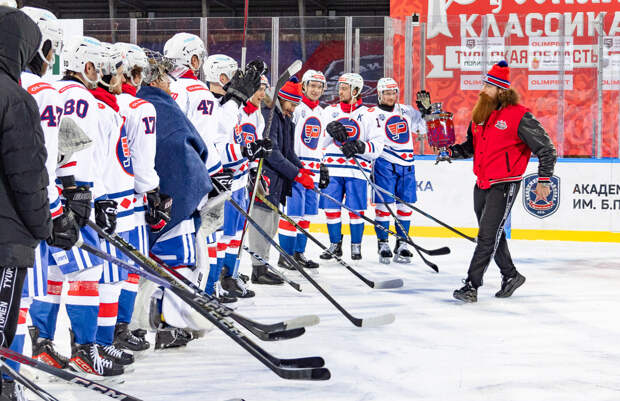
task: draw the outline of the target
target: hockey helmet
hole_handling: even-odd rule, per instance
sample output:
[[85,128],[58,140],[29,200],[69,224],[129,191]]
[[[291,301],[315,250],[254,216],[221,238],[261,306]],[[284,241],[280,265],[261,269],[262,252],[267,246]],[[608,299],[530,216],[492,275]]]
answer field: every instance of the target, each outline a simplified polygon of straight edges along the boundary
[[[344,83],[349,85],[351,89],[351,95],[356,98],[360,98],[364,83],[363,79],[360,74],[354,73],[344,73],[339,77],[338,82],[340,84]],[[357,88],[357,95],[353,95],[353,91]]]
[[62,50],[62,41],[63,33],[61,24],[54,14],[47,10],[33,7],[24,7],[20,10],[30,17],[38,26],[42,35],[42,39],[38,49],[38,53],[42,60],[51,67],[55,63],[47,60],[46,55],[43,54],[43,49],[45,42],[49,40],[51,43],[51,48],[54,54],[59,56]]
[[193,34],[182,32],[176,34],[165,43],[163,55],[168,58],[174,61],[175,65],[185,66],[191,69],[191,60],[194,55],[198,57],[200,64],[198,69],[200,68],[206,55],[206,50],[203,42],[201,38]]
[[308,69],[303,75],[301,80],[302,84],[303,85],[308,82],[313,81],[322,83],[324,89],[326,86],[326,79],[323,73],[319,71]]
[[86,36],[74,36],[65,42],[62,51],[63,67],[67,70],[83,74],[85,80],[91,85],[96,86],[97,81],[92,81],[83,73],[87,63],[91,62],[94,66],[97,73],[101,72],[106,51],[100,41],[94,38]]
[[399,93],[399,89],[398,84],[393,78],[389,77],[385,77],[378,80],[377,85],[377,93],[379,101],[381,101],[382,95],[384,91],[389,90],[396,90],[397,94]]
[[144,80],[144,72],[148,66],[148,60],[144,50],[135,44],[119,42],[114,45],[117,50],[121,52],[124,65],[124,73],[126,77],[130,79],[132,84],[137,87],[142,82],[135,82],[131,71],[135,68],[141,68],[141,80]]
[[223,54],[215,54],[208,57],[205,62],[203,68],[206,81],[221,84],[220,79],[220,75],[223,74],[227,76],[229,80],[233,77],[238,68],[238,63],[232,58]]

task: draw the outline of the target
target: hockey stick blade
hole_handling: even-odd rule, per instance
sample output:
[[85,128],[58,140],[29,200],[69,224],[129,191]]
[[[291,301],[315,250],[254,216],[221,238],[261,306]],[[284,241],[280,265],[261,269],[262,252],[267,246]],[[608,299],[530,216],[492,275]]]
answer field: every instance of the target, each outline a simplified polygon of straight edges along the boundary
[[319,324],[320,320],[319,316],[315,315],[305,315],[307,316],[302,316],[292,319],[288,320],[284,322],[286,329],[294,329],[304,327],[308,327],[313,326]]
[[402,279],[391,279],[393,280],[388,280],[379,282],[375,282],[373,288],[378,289],[391,289],[403,287],[404,283]]
[[449,247],[444,247],[446,246],[432,250],[426,250],[421,248],[421,250],[428,254],[428,255],[433,256],[446,255],[451,253],[451,251]]
[[305,333],[305,328],[300,328],[275,332],[265,333],[266,337],[263,341],[276,341],[293,339],[299,337]]
[[376,327],[393,323],[395,320],[395,314],[386,314],[384,315],[368,318],[363,319],[361,326],[365,328]]
[[132,401],[142,401],[142,400],[109,387],[98,381],[93,381],[77,375],[65,370],[59,369],[40,361],[31,358],[13,351],[7,348],[0,347],[0,355],[4,357],[15,361],[23,365],[26,365],[54,376],[58,378],[72,383],[107,396],[117,400]]
[[278,361],[274,361],[279,366],[285,368],[319,368],[324,366],[325,362],[323,358],[319,357],[307,357],[305,358],[279,359]]

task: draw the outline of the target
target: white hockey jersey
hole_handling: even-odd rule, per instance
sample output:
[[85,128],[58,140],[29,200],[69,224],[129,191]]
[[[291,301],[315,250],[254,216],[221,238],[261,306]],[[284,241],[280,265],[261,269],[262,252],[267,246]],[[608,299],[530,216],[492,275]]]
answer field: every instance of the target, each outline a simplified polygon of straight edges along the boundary
[[119,107],[114,103],[102,100],[97,102],[97,106],[100,112],[100,117],[97,128],[98,134],[95,158],[97,167],[102,170],[102,177],[106,192],[106,198],[117,202],[117,211],[116,232],[126,232],[134,229],[136,225],[134,214],[134,176],[132,159],[125,127],[125,119],[114,107]]
[[[350,113],[347,109],[349,105],[339,103],[325,108],[323,120],[326,128],[328,123],[335,120],[341,122],[347,129],[349,140],[359,140],[365,143],[365,153],[355,156],[368,176],[372,168],[372,161],[378,157],[383,150],[384,143],[382,134],[369,128],[370,119],[368,115],[366,106],[361,105],[361,101],[352,105]],[[330,176],[349,177],[364,179],[364,175],[359,169],[354,161],[345,157],[340,150],[341,144],[335,142],[324,128],[322,147],[326,150],[322,161],[329,169]]]
[[320,178],[319,170],[321,161],[323,158],[323,151],[321,146],[321,133],[326,126],[322,123],[324,109],[319,105],[312,107],[311,101],[304,96],[301,103],[295,109],[292,120],[295,125],[295,132],[294,149],[296,154],[305,168],[315,173],[313,177],[314,181],[318,182]]
[[135,192],[134,205],[134,211],[137,224],[142,225],[146,224],[145,219],[145,193],[159,187],[159,178],[155,168],[156,140],[156,111],[153,105],[146,100],[137,98],[131,94],[125,92],[117,96],[121,116],[125,118],[125,126],[134,174],[134,188]]
[[63,104],[57,91],[49,84],[42,81],[40,77],[29,72],[23,72],[21,75],[21,85],[36,101],[39,108],[40,118],[45,140],[45,145],[47,152],[47,159],[45,164],[49,177],[49,184],[47,188],[48,197],[52,218],[57,217],[63,213],[62,205],[60,200],[59,193],[56,187],[56,171],[58,159],[58,134],[61,118],[63,111]]
[[[59,92],[63,108],[63,115],[72,118],[76,123],[88,136],[92,141],[92,145],[72,155],[69,160],[64,161],[57,171],[57,177],[74,175],[77,186],[89,186],[95,199],[106,194],[101,177],[101,166],[96,166],[94,158],[95,150],[98,146],[97,141],[100,110],[96,100],[90,92],[82,83],[72,80],[62,80],[51,83]],[[94,210],[90,218],[94,218]]]
[[206,165],[210,175],[217,173],[222,169],[221,160],[213,142],[218,121],[217,115],[222,112],[218,101],[209,90],[205,83],[197,79],[190,73],[192,77],[179,79],[170,83],[171,94],[184,113],[192,123],[201,136],[207,146],[208,152],[208,157]]
[[413,164],[414,158],[414,142],[416,133],[426,134],[426,126],[420,112],[407,105],[395,104],[393,111],[389,112],[377,107],[369,108],[367,111],[370,121],[369,125],[376,134],[384,136],[384,147],[380,157],[391,163],[408,166]]
[[249,165],[248,159],[242,156],[241,151],[241,147],[250,142],[254,142],[258,139],[262,139],[265,125],[265,121],[260,109],[249,103],[244,107],[238,110],[237,115],[233,118],[234,126],[230,127],[230,118],[225,113],[226,118],[221,122],[214,138],[215,145],[219,152],[224,168],[229,168],[233,170],[234,180],[231,189],[233,192],[246,186],[248,177]]

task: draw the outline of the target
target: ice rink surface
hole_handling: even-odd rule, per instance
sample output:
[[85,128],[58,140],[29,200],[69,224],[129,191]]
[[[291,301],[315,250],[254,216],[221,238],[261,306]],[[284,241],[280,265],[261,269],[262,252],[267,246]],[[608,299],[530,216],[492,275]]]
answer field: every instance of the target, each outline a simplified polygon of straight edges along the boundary
[[[492,263],[485,277],[485,285],[479,291],[477,304],[462,304],[452,298],[452,291],[462,285],[474,245],[462,239],[418,238],[419,244],[427,249],[447,245],[453,250],[450,255],[431,258],[441,269],[435,274],[415,255],[412,265],[378,264],[375,238],[365,236],[362,261],[353,265],[370,278],[380,280],[399,277],[405,281],[404,287],[396,290],[372,290],[335,262],[324,263],[315,277],[345,308],[358,317],[368,317],[389,312],[396,314],[396,321],[388,326],[364,329],[355,327],[295,271],[288,276],[302,283],[303,293],[298,293],[286,285],[277,287],[253,286],[258,295],[252,300],[240,302],[238,312],[261,322],[275,322],[307,314],[318,314],[322,321],[297,339],[278,342],[255,341],[278,357],[323,356],[332,375],[331,380],[323,382],[295,382],[279,378],[217,329],[184,348],[166,351],[148,351],[134,364],[135,372],[126,375],[125,383],[112,386],[144,400],[222,401],[240,397],[247,401],[306,400],[332,401],[463,400],[515,401],[620,400],[620,295],[620,244],[528,241],[509,241],[516,267],[528,281],[509,299],[494,299],[501,280],[497,267]],[[62,401],[111,399],[73,385],[43,380],[39,382]],[[69,353],[67,329],[58,327],[58,350]],[[309,242],[308,254],[318,261],[319,249]],[[345,260],[350,260],[348,238],[344,239]],[[249,260],[243,259],[242,272],[249,273]],[[58,324],[66,327],[67,319],[64,313]]]

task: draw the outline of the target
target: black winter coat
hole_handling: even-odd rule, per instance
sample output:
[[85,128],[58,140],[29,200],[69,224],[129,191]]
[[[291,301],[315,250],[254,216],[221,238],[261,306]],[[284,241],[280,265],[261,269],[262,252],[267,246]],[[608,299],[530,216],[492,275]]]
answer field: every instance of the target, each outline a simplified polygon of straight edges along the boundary
[[[283,115],[280,109],[276,106],[272,123],[269,134],[273,147],[270,157],[265,159],[263,174],[269,182],[269,193],[268,200],[275,205],[281,204],[285,206],[286,200],[286,196],[291,196],[293,182],[299,171],[302,165],[294,150],[294,136],[295,126],[291,119]],[[266,123],[268,122],[270,109],[264,108],[262,111]],[[260,201],[255,204],[262,206]]]
[[40,31],[34,22],[22,12],[15,9],[0,6],[0,266],[31,267],[34,263],[34,249],[40,241],[49,238],[51,231],[51,218],[47,194],[48,176],[45,166],[47,156],[37,103],[19,84],[20,75],[37,51],[41,38]]

